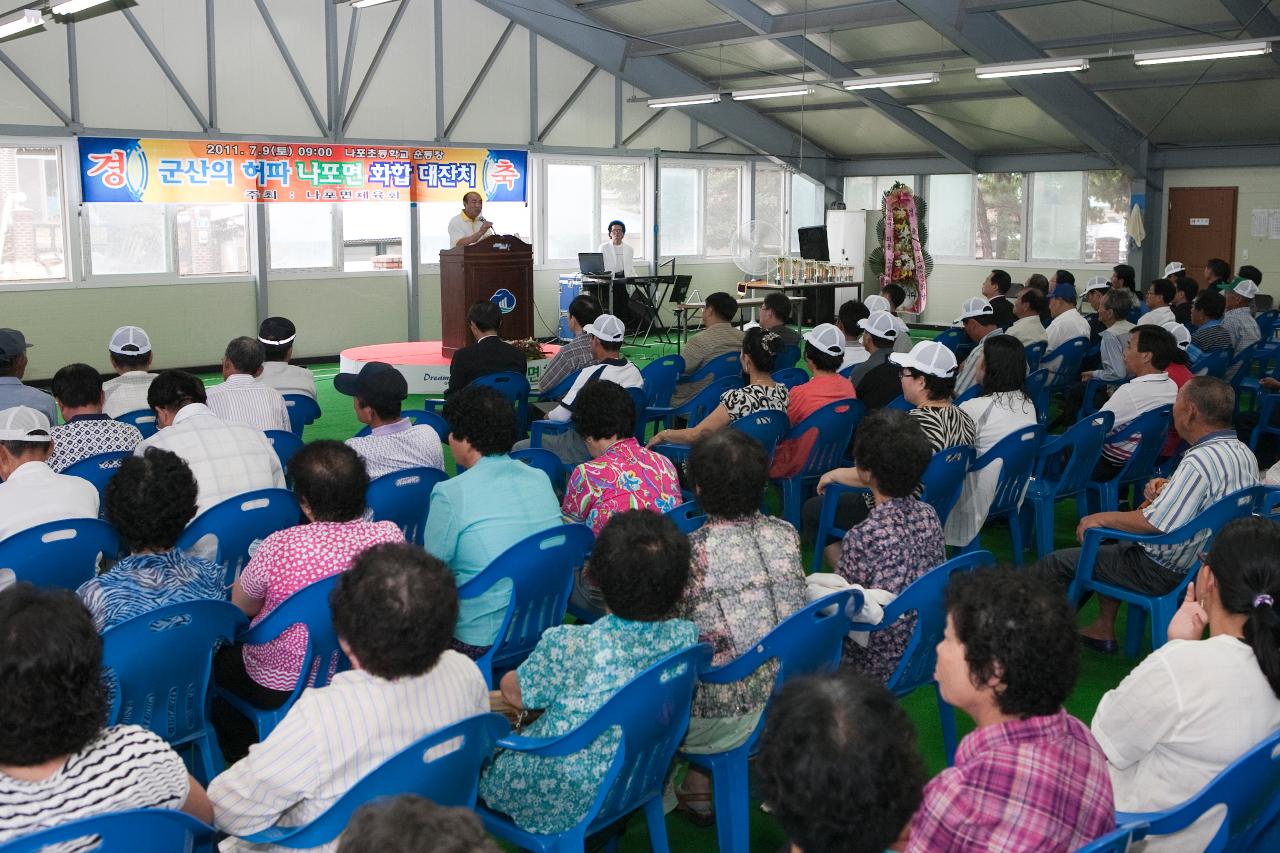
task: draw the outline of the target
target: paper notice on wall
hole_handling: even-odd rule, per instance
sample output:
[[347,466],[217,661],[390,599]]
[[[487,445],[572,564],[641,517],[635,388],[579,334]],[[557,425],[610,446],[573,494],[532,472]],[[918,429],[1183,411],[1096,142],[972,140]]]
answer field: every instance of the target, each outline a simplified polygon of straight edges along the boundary
[[1280,209],[1273,209],[1269,211],[1269,239],[1274,240],[1280,240]]
[[1267,237],[1269,226],[1270,209],[1253,209],[1251,217],[1251,237],[1263,239]]

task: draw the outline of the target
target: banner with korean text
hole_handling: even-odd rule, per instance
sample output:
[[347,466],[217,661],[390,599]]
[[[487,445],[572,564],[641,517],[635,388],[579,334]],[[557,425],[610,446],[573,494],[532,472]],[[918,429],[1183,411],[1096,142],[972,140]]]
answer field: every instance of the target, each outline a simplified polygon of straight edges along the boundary
[[78,142],[84,202],[166,203],[170,202],[202,204],[257,202],[460,202],[465,191],[476,190],[488,201],[526,201],[527,152],[516,150],[243,142],[81,137]]

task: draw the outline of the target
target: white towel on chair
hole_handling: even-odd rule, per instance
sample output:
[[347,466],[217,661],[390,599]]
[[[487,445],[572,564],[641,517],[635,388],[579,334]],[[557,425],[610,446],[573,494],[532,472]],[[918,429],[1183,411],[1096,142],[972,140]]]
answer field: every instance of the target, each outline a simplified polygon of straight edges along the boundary
[[[834,593],[849,589],[857,590],[863,594],[863,605],[861,609],[848,615],[855,623],[868,624],[878,624],[882,621],[885,607],[898,597],[896,593],[881,589],[866,589],[857,584],[851,584],[840,575],[833,573],[814,573],[806,577],[806,602],[811,603]],[[850,631],[847,636],[864,648],[868,645],[870,633],[865,631]]]

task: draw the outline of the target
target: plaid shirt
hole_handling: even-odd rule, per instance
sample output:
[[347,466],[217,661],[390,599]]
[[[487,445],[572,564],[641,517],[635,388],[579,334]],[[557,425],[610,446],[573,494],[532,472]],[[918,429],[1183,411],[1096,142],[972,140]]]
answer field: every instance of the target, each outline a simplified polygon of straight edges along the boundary
[[923,802],[912,821],[907,851],[1033,851],[1047,853],[1072,851],[1115,828],[1115,808],[1105,755],[1084,724],[1060,709],[1056,714],[983,727],[967,735],[959,745],[954,766],[939,773],[925,788]]

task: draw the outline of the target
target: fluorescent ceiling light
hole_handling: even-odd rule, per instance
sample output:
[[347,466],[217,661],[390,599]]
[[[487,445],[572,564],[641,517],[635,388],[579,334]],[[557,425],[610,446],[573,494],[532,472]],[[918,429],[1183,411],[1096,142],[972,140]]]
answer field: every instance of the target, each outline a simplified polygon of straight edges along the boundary
[[891,87],[933,84],[939,82],[941,76],[935,72],[913,73],[853,78],[842,81],[841,85],[847,90],[852,91]]
[[1151,65],[1263,55],[1271,52],[1271,45],[1268,41],[1245,42],[1228,41],[1216,44],[1164,50],[1135,52],[1134,59],[1136,65]]
[[1000,64],[982,65],[975,68],[976,77],[984,79],[1036,75],[1089,70],[1089,62],[1087,58],[1068,58],[1066,59],[1049,59]]
[[782,97],[811,95],[815,92],[813,87],[807,84],[803,83],[771,87],[734,91],[732,95],[733,100],[740,101]]
[[719,102],[723,96],[719,93],[700,94],[650,99],[646,104],[651,108],[660,108],[707,104]]
[[99,5],[109,2],[109,0],[54,0],[50,5],[50,12],[55,15],[62,16],[71,15]]
[[387,2],[391,0],[354,0],[351,4],[352,8],[362,8],[376,5]]
[[0,39],[42,26],[43,21],[42,14],[38,10],[25,9],[14,15],[0,21]]

